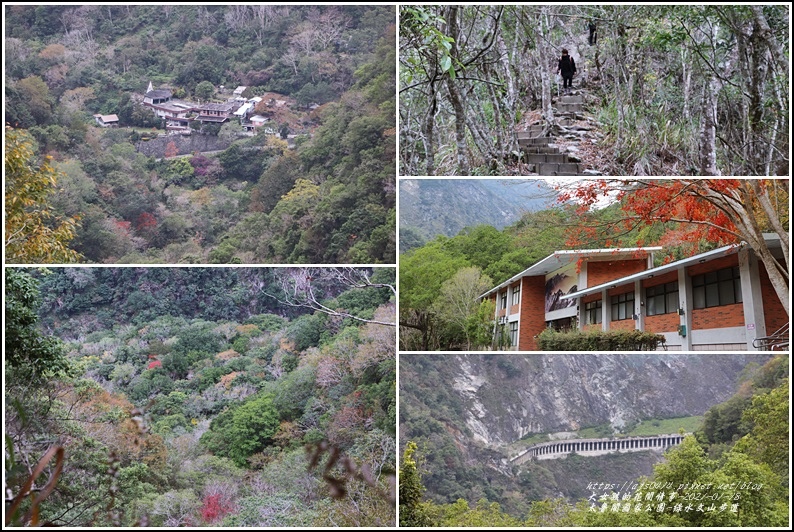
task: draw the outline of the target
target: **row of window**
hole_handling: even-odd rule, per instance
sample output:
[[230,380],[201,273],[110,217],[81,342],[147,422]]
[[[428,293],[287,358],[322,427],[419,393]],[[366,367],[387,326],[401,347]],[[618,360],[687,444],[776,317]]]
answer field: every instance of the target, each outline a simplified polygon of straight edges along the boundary
[[[738,266],[692,277],[692,285],[693,305],[694,309],[700,309],[733,304],[742,302],[740,275]],[[646,315],[651,316],[677,312],[679,307],[679,294],[678,281],[646,288],[645,294],[646,308]],[[635,297],[634,292],[630,292],[611,297],[611,320],[616,321],[633,318]],[[596,324],[602,322],[602,300],[585,303],[584,319],[586,324]]]
[[[520,303],[520,285],[518,285],[513,289],[512,296],[512,301],[511,305],[516,305]],[[500,297],[501,295],[500,304],[500,309],[507,309],[507,306],[508,293],[506,289],[505,291],[501,292]]]

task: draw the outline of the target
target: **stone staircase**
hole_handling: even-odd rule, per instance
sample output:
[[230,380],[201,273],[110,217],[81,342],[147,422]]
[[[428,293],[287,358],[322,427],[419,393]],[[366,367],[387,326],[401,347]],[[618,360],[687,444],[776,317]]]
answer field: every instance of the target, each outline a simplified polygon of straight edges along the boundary
[[[560,153],[559,148],[552,145],[553,137],[544,135],[544,124],[540,122],[531,125],[527,131],[517,131],[518,142],[524,155],[524,159],[530,166],[529,170],[544,176],[571,176],[584,175],[582,165],[565,153]],[[572,126],[577,119],[582,118],[584,98],[581,94],[560,96],[556,104],[556,112],[557,124],[564,127]]]

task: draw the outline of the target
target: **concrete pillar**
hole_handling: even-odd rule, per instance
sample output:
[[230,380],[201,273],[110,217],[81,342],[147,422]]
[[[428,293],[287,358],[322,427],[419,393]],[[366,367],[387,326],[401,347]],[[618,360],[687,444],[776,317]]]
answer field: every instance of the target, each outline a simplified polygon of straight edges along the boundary
[[609,329],[611,318],[611,309],[610,302],[608,294],[608,289],[604,288],[601,292],[602,308],[602,331],[609,331]]
[[636,280],[634,284],[634,315],[636,316],[635,323],[635,330],[645,331],[645,325],[644,314],[642,310],[642,291],[641,280]]
[[754,350],[753,341],[757,338],[767,336],[764,314],[758,260],[748,246],[744,246],[738,253],[740,275],[746,336],[747,350]]
[[681,338],[682,344],[682,350],[688,351],[692,350],[692,326],[693,300],[691,283],[686,273],[686,269],[682,267],[678,269],[679,308],[683,310],[683,314],[679,316],[679,324],[685,328],[687,335]]

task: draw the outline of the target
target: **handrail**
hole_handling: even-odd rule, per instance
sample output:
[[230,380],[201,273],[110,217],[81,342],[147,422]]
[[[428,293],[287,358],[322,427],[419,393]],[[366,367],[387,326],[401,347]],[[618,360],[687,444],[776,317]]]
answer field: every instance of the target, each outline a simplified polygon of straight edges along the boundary
[[789,324],[787,323],[781,327],[770,335],[762,337],[759,337],[753,340],[753,347],[760,350],[776,350],[787,349],[789,345]]

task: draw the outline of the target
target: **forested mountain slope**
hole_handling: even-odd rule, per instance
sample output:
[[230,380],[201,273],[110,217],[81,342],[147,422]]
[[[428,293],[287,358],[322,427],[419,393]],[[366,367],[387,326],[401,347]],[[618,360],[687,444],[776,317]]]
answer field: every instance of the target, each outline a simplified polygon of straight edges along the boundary
[[[577,144],[569,153],[598,175],[789,175],[790,7],[786,5],[617,5],[407,6],[400,7],[400,175],[538,175],[525,165],[530,154],[558,153],[555,149]],[[564,48],[575,61],[572,99],[558,97],[565,93],[558,69]],[[519,133],[543,140],[527,145],[548,147],[549,137],[554,146],[549,150],[532,151],[519,141]]]
[[455,180],[401,179],[400,184],[400,252],[403,253],[440,235],[451,237],[466,227],[489,225],[501,229],[517,221],[524,213],[548,207],[556,197],[544,181],[510,182],[499,180]]
[[[14,523],[83,526],[388,526],[394,522],[395,422],[395,327],[379,323],[394,323],[393,270],[357,271],[383,287],[353,288],[336,278],[312,274],[318,300],[339,312],[346,311],[371,323],[290,306],[301,303],[284,295],[283,284],[305,280],[308,270],[206,269],[55,269],[48,273],[11,269],[6,270],[7,343],[5,382],[8,488],[17,496],[37,461],[50,449],[63,448],[62,471],[55,475],[55,489],[40,501],[34,521],[28,496],[13,516]],[[36,324],[36,299],[43,299],[41,324]],[[55,333],[52,338],[41,336],[43,328]]]
[[[393,263],[395,251],[395,51],[394,6],[6,6],[5,100],[6,122],[29,136],[31,166],[47,156],[58,174],[57,191],[47,200],[56,216],[80,218],[73,246],[87,261],[113,263]],[[166,146],[165,157],[144,156],[146,139],[163,132],[163,122],[139,102],[151,81],[154,88],[167,87],[176,99],[226,103],[236,86],[246,87],[244,98],[269,95],[262,108],[269,121],[255,136],[244,136],[237,117],[193,131],[192,137],[208,136],[218,140],[187,152]],[[119,128],[100,128],[92,115],[117,115]],[[198,149],[221,150],[212,154],[190,153]],[[24,256],[12,256],[15,262],[31,262]]]
[[[782,481],[786,472],[785,443],[789,436],[778,415],[764,410],[769,417],[769,430],[742,416],[751,404],[758,409],[765,393],[787,393],[788,357],[757,354],[717,354],[685,355],[668,353],[637,355],[592,354],[579,355],[404,355],[400,365],[400,434],[402,450],[410,440],[417,445],[427,500],[449,504],[461,499],[482,510],[489,503],[498,503],[511,515],[528,521],[524,526],[538,526],[532,517],[552,520],[546,524],[566,522],[566,503],[549,507],[549,500],[565,496],[570,502],[591,495],[588,482],[631,482],[651,472],[651,466],[664,460],[658,451],[594,457],[572,455],[561,459],[515,465],[507,462],[520,448],[537,442],[596,431],[601,438],[630,433],[640,420],[651,420],[648,431],[670,419],[705,414],[705,422],[695,431],[700,444],[715,461],[701,470],[686,469],[681,478],[690,482],[708,468],[726,463],[718,458],[753,429],[765,438],[762,445],[737,444],[736,450],[772,467]],[[764,497],[779,496],[779,486],[771,485]],[[462,508],[447,508],[456,516]],[[770,509],[786,499],[768,503]],[[674,462],[668,469],[687,466]],[[577,518],[586,516],[588,503]]]

